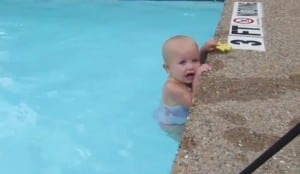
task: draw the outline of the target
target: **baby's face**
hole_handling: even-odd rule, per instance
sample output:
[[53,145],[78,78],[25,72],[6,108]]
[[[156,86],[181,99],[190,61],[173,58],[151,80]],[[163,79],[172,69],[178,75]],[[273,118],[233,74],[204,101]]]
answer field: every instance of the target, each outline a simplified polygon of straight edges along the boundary
[[196,73],[197,70],[200,65],[200,60],[199,49],[197,45],[191,44],[192,45],[187,45],[183,47],[177,49],[177,51],[170,56],[169,60],[167,60],[166,65],[166,69],[168,72],[170,76],[183,83],[187,84],[191,84],[193,81],[195,77]]

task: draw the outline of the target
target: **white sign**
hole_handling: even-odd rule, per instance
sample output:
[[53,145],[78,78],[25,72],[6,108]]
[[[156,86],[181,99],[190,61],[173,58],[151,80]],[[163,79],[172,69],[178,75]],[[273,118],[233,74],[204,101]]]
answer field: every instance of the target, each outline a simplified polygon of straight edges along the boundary
[[228,36],[228,42],[232,47],[234,49],[254,50],[259,51],[265,51],[264,39],[263,38],[255,37],[250,37],[232,36]]
[[253,37],[263,37],[263,34],[262,27],[259,26],[255,27],[247,25],[231,25],[230,32],[229,34],[232,35],[246,36]]
[[260,2],[235,2],[234,5],[233,12],[233,16],[246,16],[250,17],[250,16],[254,17],[258,17],[261,18],[263,16],[262,5]]
[[235,2],[233,9],[231,22],[228,39],[228,43],[235,49],[255,50],[258,51],[265,51],[264,38],[262,22],[263,13],[262,8],[262,4],[259,2]]

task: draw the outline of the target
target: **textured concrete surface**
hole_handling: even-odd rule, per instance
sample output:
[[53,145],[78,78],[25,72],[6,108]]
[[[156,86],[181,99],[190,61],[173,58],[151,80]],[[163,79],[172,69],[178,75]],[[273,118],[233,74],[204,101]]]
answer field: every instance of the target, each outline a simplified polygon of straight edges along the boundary
[[[199,95],[192,108],[174,163],[172,173],[177,174],[223,173],[228,174],[238,173],[253,161],[300,120],[300,48],[300,4],[300,0],[261,0],[264,13],[263,19],[264,39],[266,48],[265,52],[241,50],[233,50],[228,53],[214,53],[209,55],[208,61],[215,69],[201,77],[202,85],[199,90]],[[257,170],[253,173],[275,174],[277,173],[300,174],[300,137],[298,136]],[[215,39],[227,42],[234,0],[225,0],[224,10],[215,35]]]

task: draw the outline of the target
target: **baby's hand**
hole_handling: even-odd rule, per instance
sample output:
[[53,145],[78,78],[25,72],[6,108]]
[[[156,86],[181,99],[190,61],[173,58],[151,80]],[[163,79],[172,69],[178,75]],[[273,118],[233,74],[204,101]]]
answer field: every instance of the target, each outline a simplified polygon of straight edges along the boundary
[[212,70],[212,67],[210,65],[206,64],[202,64],[202,66],[201,64],[197,70],[197,74],[201,75],[202,73],[208,71]]
[[217,43],[215,40],[207,40],[209,41],[205,42],[202,48],[203,51],[208,52],[214,51],[216,49]]

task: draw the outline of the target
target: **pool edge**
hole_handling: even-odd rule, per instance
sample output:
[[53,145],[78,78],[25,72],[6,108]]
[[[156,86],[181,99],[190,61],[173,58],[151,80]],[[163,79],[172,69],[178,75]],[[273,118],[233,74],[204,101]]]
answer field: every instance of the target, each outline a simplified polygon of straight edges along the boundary
[[[239,173],[295,124],[299,121],[300,110],[297,105],[300,101],[300,71],[297,57],[300,53],[297,47],[300,42],[299,37],[295,37],[300,28],[300,20],[297,9],[299,5],[296,0],[280,1],[273,1],[261,0],[264,14],[263,19],[264,39],[266,47],[266,52],[239,50],[233,50],[227,54],[215,53],[209,55],[208,62],[213,65],[214,70],[202,77],[202,85],[199,90],[200,94],[193,105],[172,169],[172,174],[227,173]],[[300,157],[299,138],[296,138],[257,170],[257,173],[299,173]],[[216,30],[215,39],[226,42],[228,35],[234,0],[225,0],[222,16]],[[241,1],[254,2],[248,0]]]

